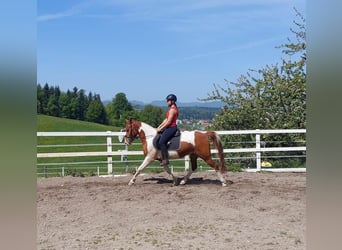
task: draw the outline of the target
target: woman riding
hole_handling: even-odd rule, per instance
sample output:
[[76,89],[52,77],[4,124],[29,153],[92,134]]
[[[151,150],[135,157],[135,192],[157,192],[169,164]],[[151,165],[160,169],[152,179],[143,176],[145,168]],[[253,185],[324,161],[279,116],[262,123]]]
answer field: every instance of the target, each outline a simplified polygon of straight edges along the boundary
[[170,139],[174,136],[178,128],[177,129],[177,124],[176,122],[178,118],[179,113],[178,108],[176,104],[177,98],[174,94],[169,94],[166,98],[167,106],[168,104],[169,109],[166,114],[166,117],[160,125],[158,126],[157,131],[157,132],[162,134],[159,140],[159,146],[161,150],[162,158],[161,166],[166,166],[169,164],[168,155],[167,144]]

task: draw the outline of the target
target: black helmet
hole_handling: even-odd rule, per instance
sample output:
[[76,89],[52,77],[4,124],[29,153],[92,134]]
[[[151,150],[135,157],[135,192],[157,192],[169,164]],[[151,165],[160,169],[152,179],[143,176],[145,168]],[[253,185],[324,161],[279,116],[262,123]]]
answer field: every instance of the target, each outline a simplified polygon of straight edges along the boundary
[[172,94],[169,94],[166,98],[167,102],[169,100],[171,100],[175,102],[177,101],[177,99],[176,95]]

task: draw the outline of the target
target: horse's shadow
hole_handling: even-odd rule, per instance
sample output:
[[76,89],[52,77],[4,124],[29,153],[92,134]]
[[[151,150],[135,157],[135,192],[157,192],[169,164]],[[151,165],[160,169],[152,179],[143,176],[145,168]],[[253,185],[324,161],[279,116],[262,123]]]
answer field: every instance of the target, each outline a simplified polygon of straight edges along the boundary
[[[205,184],[216,185],[221,185],[221,183],[219,180],[207,179],[202,178],[204,177],[199,177],[197,178],[191,178],[187,181],[186,185],[201,185]],[[168,183],[171,184],[173,183],[172,179],[165,178],[161,177],[150,177],[152,178],[147,178],[143,180],[146,181],[152,181],[156,183],[157,184],[164,184]],[[179,185],[180,183],[183,179],[183,177],[178,177],[177,180],[176,185]],[[233,182],[231,181],[227,181],[227,184],[233,184]]]

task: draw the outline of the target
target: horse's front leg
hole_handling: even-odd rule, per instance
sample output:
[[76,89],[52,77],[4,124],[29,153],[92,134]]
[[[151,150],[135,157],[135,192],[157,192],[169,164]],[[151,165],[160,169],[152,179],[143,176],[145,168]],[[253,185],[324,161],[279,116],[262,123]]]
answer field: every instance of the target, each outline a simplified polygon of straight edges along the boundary
[[145,158],[141,165],[140,165],[135,173],[131,179],[128,184],[130,186],[134,184],[138,175],[140,174],[142,170],[150,164],[154,159],[153,159],[149,157],[145,157]]
[[192,169],[190,168],[186,170],[188,171],[187,172],[183,179],[180,183],[180,185],[185,185],[189,179],[192,173]]

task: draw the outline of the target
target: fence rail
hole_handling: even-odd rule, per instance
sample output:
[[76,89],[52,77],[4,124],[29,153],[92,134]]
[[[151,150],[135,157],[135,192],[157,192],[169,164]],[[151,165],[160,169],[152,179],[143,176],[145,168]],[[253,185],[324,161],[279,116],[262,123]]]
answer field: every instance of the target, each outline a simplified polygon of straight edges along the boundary
[[[84,146],[105,145],[107,150],[103,151],[81,152],[61,152],[37,153],[37,158],[54,158],[77,157],[86,157],[102,156],[108,159],[104,162],[107,166],[107,174],[113,174],[113,163],[115,163],[112,158],[114,156],[121,156],[121,162],[124,158],[127,163],[127,156],[138,155],[143,155],[143,151],[130,151],[126,145],[124,150],[113,151],[113,145],[121,145],[117,143],[112,143],[112,137],[117,137],[121,142],[125,134],[124,132],[117,132],[108,131],[104,132],[37,132],[37,137],[87,137],[89,136],[106,137],[106,143],[96,144],[82,144],[60,145],[37,145],[38,148],[52,147],[71,146],[79,146],[86,145]],[[255,153],[254,158],[256,162],[256,167],[251,169],[247,169],[245,170],[255,172],[263,170],[268,171],[306,171],[306,168],[262,168],[261,161],[262,157],[262,153],[269,152],[286,152],[295,151],[306,152],[306,146],[286,147],[261,147],[262,142],[261,139],[261,135],[270,134],[306,134],[306,129],[285,129],[265,130],[258,129],[254,130],[245,130],[223,131],[216,131],[220,136],[231,135],[245,135],[249,134],[255,135],[255,141],[252,142],[256,147],[242,148],[224,148],[224,154],[233,153]],[[189,157],[185,157],[181,160],[184,162],[184,168],[189,168]],[[62,164],[67,165],[76,164],[72,162],[66,163],[45,163],[45,165],[58,165]],[[217,153],[217,149],[212,149],[211,153]],[[40,163],[36,165],[44,165],[44,163]],[[61,174],[64,175],[64,167]],[[97,172],[99,175],[99,170],[97,167]]]

